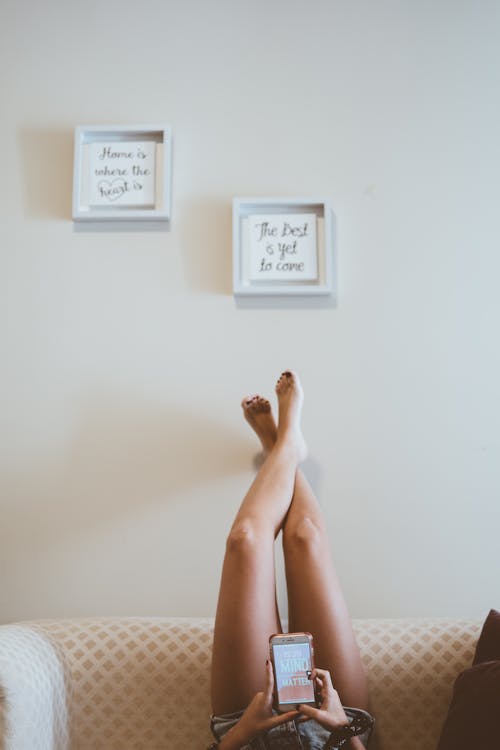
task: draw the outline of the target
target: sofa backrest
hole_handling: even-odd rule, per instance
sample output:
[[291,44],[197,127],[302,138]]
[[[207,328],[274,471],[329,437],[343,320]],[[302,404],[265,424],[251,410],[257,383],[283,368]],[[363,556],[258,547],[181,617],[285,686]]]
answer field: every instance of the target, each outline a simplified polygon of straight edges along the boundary
[[[24,694],[33,716],[52,717],[53,726],[32,727],[33,733],[54,738],[47,748],[65,750],[69,733],[71,750],[159,750],[202,750],[210,742],[209,723],[209,678],[213,620],[208,618],[106,618],[32,622],[0,627],[0,689],[7,691],[7,705]],[[467,620],[354,620],[354,626],[368,675],[373,714],[376,718],[375,750],[433,750],[448,706],[454,679],[460,670],[470,665],[480,628],[480,622]],[[9,661],[25,665],[22,670],[8,670]],[[1,648],[9,640],[7,662]],[[13,705],[6,718],[17,716]],[[48,697],[54,704],[47,712]],[[11,747],[24,749],[22,742]]]
[[354,621],[354,625],[368,677],[372,712],[376,719],[376,729],[374,746],[375,750],[435,750],[451,697],[453,684],[459,672],[471,665],[475,647],[481,628],[481,622],[473,620],[443,619],[370,619]]

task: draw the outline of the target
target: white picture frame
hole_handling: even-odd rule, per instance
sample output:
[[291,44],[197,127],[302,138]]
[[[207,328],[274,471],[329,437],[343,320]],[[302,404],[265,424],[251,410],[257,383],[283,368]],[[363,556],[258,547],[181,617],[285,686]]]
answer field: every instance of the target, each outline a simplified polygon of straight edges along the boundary
[[233,292],[236,297],[261,296],[334,296],[335,290],[334,271],[335,267],[333,225],[333,213],[329,202],[323,199],[281,198],[244,198],[238,197],[233,199]]
[[76,126],[75,131],[74,157],[73,200],[72,216],[75,222],[95,221],[169,221],[171,217],[171,183],[172,139],[171,126],[164,124],[151,125],[89,126]]

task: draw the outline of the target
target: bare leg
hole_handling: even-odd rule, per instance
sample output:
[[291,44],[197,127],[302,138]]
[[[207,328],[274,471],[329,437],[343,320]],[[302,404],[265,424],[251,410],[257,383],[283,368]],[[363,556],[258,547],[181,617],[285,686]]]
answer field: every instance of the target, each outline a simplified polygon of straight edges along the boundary
[[[276,608],[274,553],[274,540],[288,511],[293,494],[296,471],[300,461],[305,457],[305,447],[300,430],[300,420],[302,401],[302,390],[297,377],[290,373],[281,377],[276,387],[280,411],[280,422],[276,432],[276,440],[243,501],[228,536],[215,622],[212,664],[212,703],[214,714],[229,713],[244,708],[263,686],[269,636],[280,629]],[[259,408],[266,405],[259,402]]]
[[341,586],[335,571],[322,511],[302,471],[297,472],[294,498],[283,528],[283,542],[289,606],[289,628],[295,631],[309,630],[314,636],[316,661],[319,666],[330,671],[333,683],[344,705],[367,709],[368,698],[366,677]]
[[[302,472],[298,470],[296,475],[294,496],[283,527],[283,541],[289,604],[289,631],[308,631],[313,633],[317,666],[330,670],[334,684],[344,704],[366,709],[368,700],[366,678],[342,590],[335,571],[322,512],[314,495]],[[266,420],[248,420],[261,440],[264,450],[268,451],[273,444],[273,421],[270,414]]]

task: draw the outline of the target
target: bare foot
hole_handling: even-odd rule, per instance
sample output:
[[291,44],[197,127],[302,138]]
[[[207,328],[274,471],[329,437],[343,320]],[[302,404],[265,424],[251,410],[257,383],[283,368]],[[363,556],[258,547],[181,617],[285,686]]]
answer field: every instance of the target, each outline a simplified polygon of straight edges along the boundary
[[276,442],[277,430],[275,421],[271,411],[271,406],[268,400],[259,395],[254,395],[245,397],[241,404],[245,418],[259,438],[266,453],[270,451]]
[[278,436],[278,440],[283,440],[289,442],[297,451],[297,458],[299,462],[305,459],[307,455],[307,448],[302,433],[300,423],[303,400],[303,391],[297,374],[291,371],[285,371],[278,380],[276,386],[276,393],[278,398],[279,408],[279,419],[277,431]]

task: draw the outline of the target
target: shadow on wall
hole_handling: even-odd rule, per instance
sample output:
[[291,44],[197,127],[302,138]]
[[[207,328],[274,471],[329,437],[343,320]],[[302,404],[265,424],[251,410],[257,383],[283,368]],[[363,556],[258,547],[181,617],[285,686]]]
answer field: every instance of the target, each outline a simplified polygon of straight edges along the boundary
[[[117,221],[101,222],[77,222],[73,224],[74,231],[103,233],[128,231],[136,233],[153,232],[169,233],[174,229],[190,287],[193,291],[232,296],[232,196],[218,200],[202,196],[185,198],[180,205],[173,205],[172,222],[121,222]],[[21,157],[24,213],[27,218],[57,219],[72,222],[73,164],[74,130],[40,129],[21,128],[18,135],[18,143]],[[175,165],[172,184],[175,189]]]
[[39,129],[21,128],[18,134],[18,139],[23,173],[22,178],[24,206],[24,214],[30,218],[50,218],[72,221],[73,148],[74,136],[73,130]]
[[4,502],[2,521],[4,534],[3,557],[11,567],[29,551],[29,558],[43,560],[44,552],[59,542],[82,536],[96,528],[111,524],[128,513],[133,515],[146,504],[167,504],[176,494],[201,485],[211,486],[212,480],[248,470],[248,442],[236,434],[228,434],[227,428],[196,414],[188,414],[170,407],[164,412],[141,406],[119,404],[115,398],[89,404],[66,453],[50,465],[24,470],[17,475],[4,476],[2,481]]

